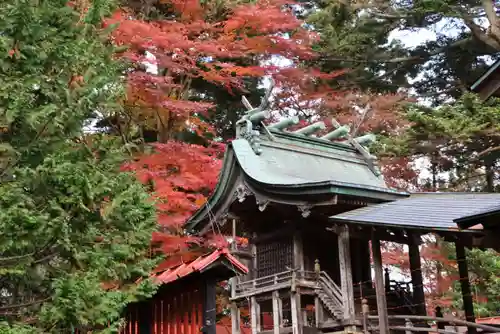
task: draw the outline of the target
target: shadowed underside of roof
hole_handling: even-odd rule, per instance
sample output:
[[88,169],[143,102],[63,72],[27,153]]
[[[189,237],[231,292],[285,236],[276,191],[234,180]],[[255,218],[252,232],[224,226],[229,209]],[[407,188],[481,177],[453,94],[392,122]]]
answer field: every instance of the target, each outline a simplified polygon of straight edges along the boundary
[[412,194],[409,198],[363,208],[336,215],[330,218],[332,221],[396,227],[427,230],[459,230],[455,220],[468,215],[472,212],[477,212],[491,209],[500,205],[500,194],[488,193],[424,193],[420,194]]

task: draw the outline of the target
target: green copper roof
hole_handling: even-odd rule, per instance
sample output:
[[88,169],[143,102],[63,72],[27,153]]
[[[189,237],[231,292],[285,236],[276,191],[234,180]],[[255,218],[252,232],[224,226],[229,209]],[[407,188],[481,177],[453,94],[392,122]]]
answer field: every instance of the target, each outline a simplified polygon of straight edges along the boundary
[[369,169],[366,162],[354,150],[343,147],[332,147],[309,140],[301,143],[297,138],[287,138],[283,137],[276,137],[274,141],[263,140],[260,145],[262,150],[260,155],[255,154],[249,142],[244,139],[237,139],[231,144],[239,164],[246,175],[255,181],[265,184],[277,186],[295,186],[306,184],[326,182],[335,185],[357,188],[367,188],[378,189],[386,191],[384,180]]
[[[221,216],[232,202],[236,200],[244,201],[247,196],[253,196],[260,208],[264,209],[268,202],[273,202],[288,205],[294,205],[304,211],[318,205],[334,205],[338,195],[362,199],[369,202],[377,203],[394,200],[409,195],[387,188],[375,160],[361,144],[369,143],[373,139],[371,135],[353,139],[348,136],[348,128],[339,126],[333,132],[320,138],[313,137],[314,133],[325,128],[321,121],[293,132],[287,132],[286,128],[298,122],[296,117],[267,126],[261,122],[268,114],[258,108],[250,110],[246,116],[237,123],[237,138],[228,146],[218,184],[213,194],[206,203],[187,223],[187,230],[199,230],[208,225],[209,221]],[[346,137],[346,141],[341,144],[329,141],[340,136]]]

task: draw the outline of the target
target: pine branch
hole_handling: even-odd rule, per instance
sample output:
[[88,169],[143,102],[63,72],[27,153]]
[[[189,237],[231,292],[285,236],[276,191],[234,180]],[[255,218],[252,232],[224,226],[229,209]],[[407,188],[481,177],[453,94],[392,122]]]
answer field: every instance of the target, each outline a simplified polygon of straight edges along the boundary
[[[51,297],[47,297],[47,298],[42,299],[24,303],[11,305],[6,306],[2,306],[0,307],[0,311],[3,310],[9,310],[14,309],[21,308],[34,305],[43,303],[51,299]],[[4,312],[0,312],[0,314],[5,314]]]
[[472,39],[469,37],[454,42],[448,45],[434,49],[434,50],[423,53],[419,55],[391,58],[379,57],[375,57],[371,60],[363,59],[347,58],[337,57],[321,56],[317,58],[321,60],[340,61],[356,63],[363,63],[367,64],[374,63],[376,64],[381,63],[395,63],[414,62],[416,61],[420,62],[424,62],[428,60],[428,58],[435,56],[448,51],[448,49],[462,46],[470,42]]

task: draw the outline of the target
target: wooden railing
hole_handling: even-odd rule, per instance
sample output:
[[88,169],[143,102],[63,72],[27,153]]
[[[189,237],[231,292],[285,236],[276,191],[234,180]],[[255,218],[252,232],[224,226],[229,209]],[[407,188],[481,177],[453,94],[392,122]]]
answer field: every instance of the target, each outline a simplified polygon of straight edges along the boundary
[[267,290],[271,291],[277,288],[285,287],[291,285],[295,275],[293,270],[289,270],[282,272],[242,282],[238,281],[236,285],[233,298],[242,297],[248,295],[266,292]]
[[318,277],[316,273],[311,271],[295,270],[292,269],[274,274],[246,281],[237,281],[232,298],[234,299],[258,294],[276,290],[289,287],[291,288],[297,284],[308,285],[313,288],[318,284]]
[[[465,331],[460,331],[459,327],[473,328],[479,332],[484,333],[489,333],[500,334],[500,328],[466,321],[457,319],[450,319],[438,317],[410,315],[393,315],[388,317],[389,320],[405,321],[405,326],[389,326],[388,330],[393,331],[403,331],[406,333],[420,333],[424,332],[429,333],[456,334],[461,334]],[[384,334],[376,324],[379,319],[379,316],[366,316],[367,320],[363,325],[365,334],[370,333],[380,332],[380,334]],[[454,328],[451,330],[441,329],[431,325],[437,323],[445,323]],[[417,322],[420,323],[424,322],[428,326],[424,327],[417,327],[412,324]]]
[[[500,334],[500,329],[493,326],[466,321],[458,319],[448,319],[441,316],[425,316],[410,314],[412,315],[387,315],[388,323],[382,320],[379,315],[373,316],[369,314],[370,312],[367,299],[363,299],[362,304],[362,325],[364,334],[378,333],[385,334],[401,331],[406,333],[404,334],[419,333],[463,334],[465,331],[458,328],[460,327],[467,327],[467,332],[493,333]],[[420,326],[414,326],[414,323],[418,323]],[[446,325],[453,330],[446,329]],[[404,323],[404,327],[400,325]]]
[[342,293],[339,287],[331,278],[326,272],[322,271],[321,272],[319,276],[319,282],[325,292],[330,295],[330,296],[337,305],[338,307],[342,308],[343,306],[343,300]]

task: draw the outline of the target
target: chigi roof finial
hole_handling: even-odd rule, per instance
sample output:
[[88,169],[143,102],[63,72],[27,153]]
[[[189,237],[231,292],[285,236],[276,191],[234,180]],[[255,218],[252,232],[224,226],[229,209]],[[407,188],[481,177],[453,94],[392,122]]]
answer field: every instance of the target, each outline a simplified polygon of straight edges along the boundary
[[242,97],[242,103],[247,109],[246,113],[236,124],[236,138],[243,138],[247,140],[255,153],[259,155],[263,152],[260,146],[260,130],[254,130],[254,126],[258,125],[272,138],[273,136],[263,123],[264,120],[270,116],[270,111],[267,109],[270,103],[270,98],[274,85],[274,81],[271,77],[269,87],[268,87],[264,96],[261,101],[261,103],[256,109],[252,106],[245,96]]

